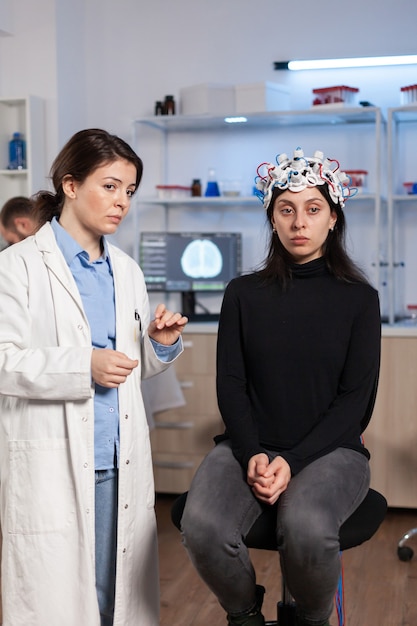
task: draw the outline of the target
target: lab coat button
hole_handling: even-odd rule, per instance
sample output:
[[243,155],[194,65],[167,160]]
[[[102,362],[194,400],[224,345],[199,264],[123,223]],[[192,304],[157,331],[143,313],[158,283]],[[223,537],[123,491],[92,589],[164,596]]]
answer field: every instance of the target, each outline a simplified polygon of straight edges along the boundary
[[125,414],[124,418],[125,416],[125,419],[128,419],[128,414]]
[[128,509],[128,506],[130,505],[126,504],[124,506],[125,509]]
[[84,468],[88,468],[88,464],[86,461],[84,464]]
[[85,416],[83,416],[82,419],[83,422],[87,422],[88,420],[89,419]]
[[79,330],[83,330],[83,325],[79,324],[78,323],[78,328]]
[[130,461],[128,458],[126,461],[127,466],[129,464],[130,462]]

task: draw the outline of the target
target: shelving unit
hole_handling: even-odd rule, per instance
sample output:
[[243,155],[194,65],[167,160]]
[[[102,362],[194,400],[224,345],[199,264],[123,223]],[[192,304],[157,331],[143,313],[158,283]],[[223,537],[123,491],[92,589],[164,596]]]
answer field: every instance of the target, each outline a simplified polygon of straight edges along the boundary
[[[221,166],[215,168],[221,182],[225,171],[233,172],[225,178],[234,179],[239,178],[249,182],[254,179],[256,168],[265,158],[272,161],[277,153],[290,144],[292,150],[301,143],[307,155],[310,149],[306,143],[324,151],[327,156],[347,154],[347,158],[340,157],[344,169],[355,169],[359,167],[369,170],[369,192],[359,194],[347,202],[346,211],[350,241],[355,247],[354,257],[362,264],[376,287],[380,286],[380,266],[387,254],[383,228],[386,224],[386,210],[381,182],[381,158],[385,136],[385,121],[378,107],[331,107],[323,106],[305,110],[247,114],[245,123],[227,123],[224,116],[195,116],[173,115],[138,119],[133,121],[133,145],[144,160],[145,168],[144,189],[139,192],[134,217],[133,229],[137,233],[146,210],[161,213],[160,228],[186,230],[193,210],[197,215],[202,227],[204,223],[203,212],[210,231],[215,220],[212,214],[216,211],[232,212],[231,222],[238,228],[243,221],[250,230],[248,213],[255,213],[253,223],[260,224],[259,216],[260,202],[252,194],[252,189],[244,188],[240,197],[160,199],[153,195],[156,184],[185,184],[220,161]],[[245,268],[245,252],[250,246],[246,246],[248,238],[243,231],[244,270],[254,267],[262,259],[254,257],[253,250],[260,240],[253,242]],[[137,237],[134,246],[134,257],[139,258]],[[181,222],[178,216],[182,209],[188,217]],[[243,209],[242,220],[235,213]],[[264,248],[257,252],[263,256]]]
[[406,308],[407,304],[417,304],[417,286],[415,282],[415,272],[417,265],[417,253],[415,244],[417,236],[417,195],[407,195],[402,184],[408,181],[417,181],[417,159],[415,155],[415,145],[417,138],[417,103],[413,104],[388,109],[388,177],[388,261],[389,301],[389,323],[392,324],[407,313]]
[[[21,98],[0,98],[0,209],[8,199],[17,196],[30,196],[46,185],[45,167],[44,126],[43,101],[39,97],[29,96]],[[9,142],[14,132],[21,132],[26,143],[26,169],[8,170],[9,152]],[[6,247],[6,243],[0,236],[0,250]]]
[[[385,122],[379,107],[336,107],[328,108],[324,106],[305,110],[257,113],[245,116],[246,122],[240,123],[227,123],[225,119],[235,119],[222,116],[187,116],[183,115],[159,116],[138,119],[133,121],[133,145],[141,148],[141,132],[144,128],[155,131],[151,139],[158,145],[156,158],[160,162],[151,166],[157,173],[160,183],[169,185],[175,164],[170,157],[171,146],[169,142],[170,137],[181,133],[183,139],[191,134],[195,136],[195,143],[205,140],[204,134],[221,133],[222,149],[237,136],[241,139],[240,134],[256,133],[261,143],[263,131],[270,133],[275,131],[281,133],[289,128],[294,135],[297,128],[312,129],[320,126],[340,130],[357,128],[364,125],[371,125],[374,129],[374,158],[375,170],[378,174],[375,184],[374,194],[380,193],[381,145],[382,133],[385,128]],[[199,153],[210,148],[206,143],[198,146]],[[244,155],[233,154],[235,160]],[[245,147],[240,140],[239,150]],[[278,149],[275,142],[274,150]]]
[[[34,96],[20,98],[0,98],[0,207],[8,198],[19,195],[29,196],[46,186],[45,168],[44,125],[43,100]],[[8,160],[8,145],[13,133],[18,131],[22,133],[26,143],[26,169],[20,170],[7,170]]]

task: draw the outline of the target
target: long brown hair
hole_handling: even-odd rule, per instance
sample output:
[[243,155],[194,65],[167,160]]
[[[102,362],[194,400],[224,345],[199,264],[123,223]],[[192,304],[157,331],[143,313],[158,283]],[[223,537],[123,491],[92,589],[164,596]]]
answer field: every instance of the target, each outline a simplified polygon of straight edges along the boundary
[[[337,278],[346,282],[354,282],[369,283],[365,274],[361,269],[350,257],[346,249],[346,222],[343,210],[339,204],[334,202],[331,198],[326,184],[316,186],[329,204],[331,212],[335,212],[337,219],[333,230],[329,232],[323,248],[323,256],[330,272]],[[257,273],[267,281],[278,280],[285,289],[292,277],[291,268],[294,264],[294,259],[282,244],[277,233],[272,231],[272,219],[275,199],[285,191],[275,187],[266,213],[271,233],[269,248],[266,258]]]
[[41,225],[50,220],[55,216],[60,217],[65,198],[62,186],[63,179],[70,174],[74,180],[81,184],[85,181],[88,176],[101,166],[119,159],[123,159],[134,165],[136,169],[136,191],[141,181],[143,170],[142,160],[124,140],[101,129],[87,129],[78,132],[69,139],[55,159],[50,170],[50,176],[56,193],[43,190],[34,195],[36,217]]

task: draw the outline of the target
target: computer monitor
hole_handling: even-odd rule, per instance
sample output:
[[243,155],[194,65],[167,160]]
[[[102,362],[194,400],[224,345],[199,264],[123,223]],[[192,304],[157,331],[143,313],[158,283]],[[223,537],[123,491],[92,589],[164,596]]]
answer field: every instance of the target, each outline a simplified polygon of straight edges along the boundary
[[198,317],[202,319],[202,315],[196,312],[196,293],[208,293],[223,292],[229,281],[241,273],[241,234],[226,232],[207,233],[191,232],[142,232],[140,236],[140,264],[143,271],[148,291],[153,292],[178,292],[182,294],[182,312],[190,318]]

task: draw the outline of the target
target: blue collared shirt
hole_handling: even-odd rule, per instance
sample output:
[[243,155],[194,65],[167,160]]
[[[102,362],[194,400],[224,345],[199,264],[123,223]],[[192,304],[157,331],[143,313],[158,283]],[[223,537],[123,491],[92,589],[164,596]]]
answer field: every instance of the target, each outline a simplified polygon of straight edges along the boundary
[[[88,253],[76,242],[58,222],[54,217],[51,223],[58,246],[62,252],[78,287],[86,315],[89,323],[93,347],[100,349],[115,349],[116,343],[115,297],[112,267],[106,241],[103,236],[103,255],[95,261],[90,262]],[[118,392],[117,388],[107,388],[96,384],[94,400],[95,422],[94,438],[95,450],[95,469],[107,469],[118,465],[119,451],[119,423]],[[179,349],[178,342],[172,346],[164,346],[151,340],[154,346],[158,358],[165,361],[171,360]]]

